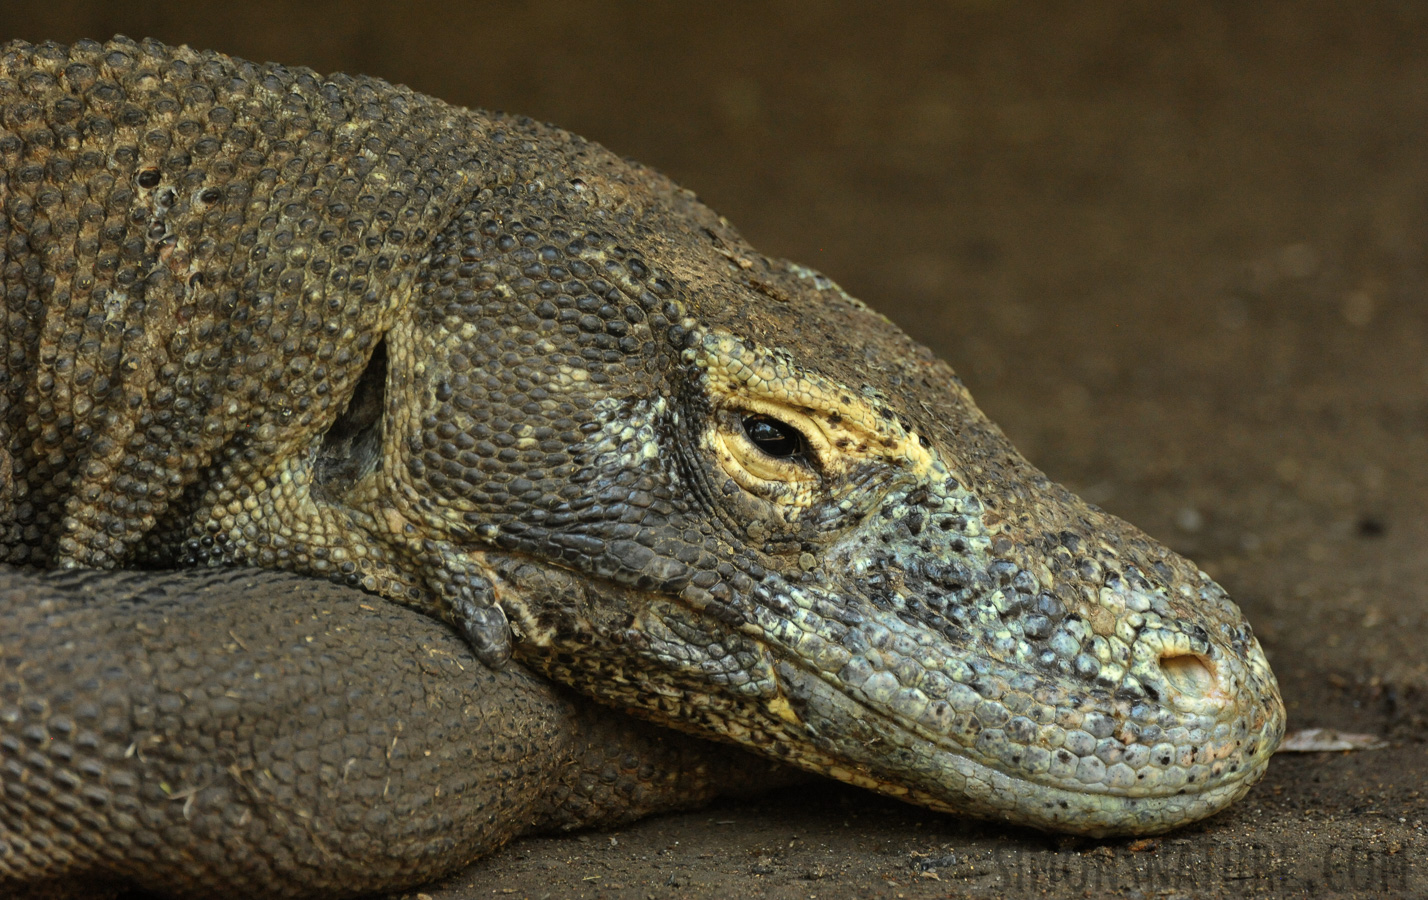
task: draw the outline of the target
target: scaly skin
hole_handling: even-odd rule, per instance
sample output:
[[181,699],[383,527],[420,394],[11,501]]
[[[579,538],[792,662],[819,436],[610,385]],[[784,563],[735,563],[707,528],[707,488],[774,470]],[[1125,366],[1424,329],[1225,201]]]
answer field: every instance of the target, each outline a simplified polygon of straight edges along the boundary
[[785,768],[599,709],[513,665],[494,671],[483,668],[456,635],[433,619],[337,585],[285,573],[232,569],[177,573],[95,572],[22,573],[0,567],[0,784],[0,895],[98,897],[129,884],[180,897],[342,896],[420,883],[526,832],[608,824],[790,781]]
[[548,125],[461,109],[373,80],[253,65],[214,54],[118,40],[106,45],[12,45],[0,60],[0,193],[7,345],[0,418],[12,491],[0,500],[0,559],[31,566],[255,565],[339,579],[456,624],[481,660],[497,668],[511,655],[555,680],[637,715],[942,810],[1091,835],[1159,832],[1223,809],[1258,779],[1283,732],[1283,706],[1263,654],[1238,609],[1204,573],[1127,524],[1075,498],[1026,463],[977,409],[951,369],[821,275],[753,251],[723,219],[659,175]]

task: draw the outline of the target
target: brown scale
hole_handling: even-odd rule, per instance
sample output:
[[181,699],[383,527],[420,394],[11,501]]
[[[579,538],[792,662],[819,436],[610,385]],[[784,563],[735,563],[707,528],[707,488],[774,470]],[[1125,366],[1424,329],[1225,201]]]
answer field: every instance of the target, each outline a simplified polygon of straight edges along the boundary
[[[40,364],[23,390],[11,380],[8,400],[28,426],[11,463],[15,480],[31,486],[36,500],[19,514],[6,548],[11,560],[108,566],[143,556],[174,558],[173,541],[204,496],[187,488],[217,465],[236,482],[255,481],[335,417],[382,329],[411,289],[415,256],[464,194],[442,189],[479,164],[453,124],[461,113],[378,81],[338,78],[328,88],[306,71],[258,68],[209,53],[117,41],[33,52],[5,124],[24,149],[6,152],[5,167],[19,175],[11,182],[10,218],[30,239],[6,241],[11,359]],[[14,302],[21,291],[48,301],[43,320]],[[59,363],[34,354],[45,345],[75,352]],[[72,250],[49,235],[75,233]],[[59,193],[87,174],[87,189]],[[165,539],[140,543],[156,529]]]

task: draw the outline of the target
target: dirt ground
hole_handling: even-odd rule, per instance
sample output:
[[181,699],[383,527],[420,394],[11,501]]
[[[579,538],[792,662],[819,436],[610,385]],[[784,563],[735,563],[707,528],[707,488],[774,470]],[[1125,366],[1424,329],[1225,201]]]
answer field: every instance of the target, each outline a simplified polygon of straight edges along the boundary
[[273,3],[10,3],[0,9],[0,35],[33,39],[148,35],[257,58],[382,75],[459,103],[520,111],[550,120],[666,170],[738,224],[758,247],[819,267],[946,357],[1023,452],[1055,478],[1192,557],[1231,591],[1251,619],[1279,676],[1294,728],[1324,726],[1382,735],[1388,747],[1354,754],[1281,755],[1246,800],[1212,820],[1150,842],[1070,840],[964,822],[828,784],[602,833],[524,841],[413,898],[802,898],[1360,896],[1428,896],[1428,352],[1428,5],[1411,2],[941,2],[937,3],[729,2],[719,4],[510,2],[417,5],[310,3],[300,14]]

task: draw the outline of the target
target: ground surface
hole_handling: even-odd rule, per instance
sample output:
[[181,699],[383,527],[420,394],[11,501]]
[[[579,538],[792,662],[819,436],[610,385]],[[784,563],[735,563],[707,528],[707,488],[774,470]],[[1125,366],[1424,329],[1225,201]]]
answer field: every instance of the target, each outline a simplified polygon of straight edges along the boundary
[[1384,735],[1388,748],[1349,755],[1280,756],[1247,800],[1213,820],[1150,843],[1067,841],[964,823],[828,784],[602,834],[524,841],[425,895],[434,898],[925,898],[955,896],[1397,896],[1428,891],[1428,335],[1428,7],[1411,2],[1033,3],[464,3],[402,11],[387,3],[315,3],[295,14],[274,3],[10,3],[0,10],[0,34],[31,39],[150,35],[256,58],[382,75],[457,102],[516,110],[554,121],[670,172],[741,226],[758,247],[820,267],[948,358],[1021,449],[1054,477],[1193,557],[1228,588],[1249,614],[1279,676],[1294,727],[1329,726]]

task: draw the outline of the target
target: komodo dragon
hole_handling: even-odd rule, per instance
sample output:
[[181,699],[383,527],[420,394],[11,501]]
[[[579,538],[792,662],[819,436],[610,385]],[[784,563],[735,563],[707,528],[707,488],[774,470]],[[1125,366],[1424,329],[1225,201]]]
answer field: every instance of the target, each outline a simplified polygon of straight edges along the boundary
[[[1219,586],[1185,560],[1050,481],[1021,458],[943,363],[817,272],[757,253],[722,219],[659,174],[549,125],[451,106],[379,80],[248,63],[216,54],[117,39],[106,44],[9,44],[0,58],[0,256],[5,308],[0,376],[0,561],[24,568],[255,566],[323,577],[369,594],[195,575],[7,576],[0,700],[0,878],[21,882],[109,877],[200,896],[240,879],[254,893],[354,892],[418,879],[459,864],[529,824],[600,820],[531,809],[572,795],[508,762],[508,735],[525,727],[587,733],[593,715],[520,667],[635,715],[940,810],[1089,835],[1159,832],[1223,809],[1259,778],[1284,729],[1278,688],[1248,624]],[[458,771],[392,767],[381,791],[372,724],[392,710],[372,695],[415,678],[413,657],[464,657],[432,630],[449,622],[478,657],[461,703],[431,687],[394,746],[436,748]],[[688,775],[687,799],[708,792],[715,756],[620,722],[635,780],[593,764],[627,794]],[[267,744],[261,697],[310,689],[316,726]],[[405,815],[444,793],[511,826],[475,841],[454,810]],[[678,804],[683,787],[653,786],[648,808]],[[175,624],[181,608],[213,622],[213,632]],[[334,648],[325,669],[303,654],[311,641]],[[435,617],[376,609],[371,593]],[[571,759],[593,744],[550,739]],[[133,640],[97,637],[129,622]],[[407,865],[370,849],[391,844]]]

